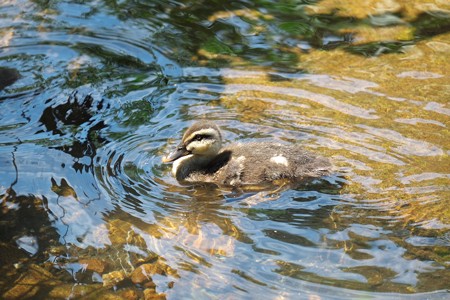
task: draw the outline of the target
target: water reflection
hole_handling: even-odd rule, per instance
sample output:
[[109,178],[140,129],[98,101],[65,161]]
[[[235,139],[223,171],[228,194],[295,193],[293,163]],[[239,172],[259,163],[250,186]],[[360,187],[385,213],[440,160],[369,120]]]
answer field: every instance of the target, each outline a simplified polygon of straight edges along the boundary
[[0,90],[1,90],[10,85],[14,83],[20,76],[18,72],[14,69],[4,68],[0,68]]
[[[448,298],[449,225],[448,118],[448,14],[442,1],[433,1],[432,10],[420,0],[412,3],[381,3],[376,7],[367,2],[361,9],[328,0],[305,4],[257,2],[248,9],[246,3],[129,1],[84,3],[28,1],[8,1],[0,5],[0,179],[1,223],[0,229],[1,267],[0,294],[3,298],[123,297],[212,298],[384,298]],[[168,166],[161,164],[161,157],[177,142],[171,139],[197,119],[214,119],[223,129],[225,142],[266,140],[302,144],[307,149],[332,158],[336,172],[321,181],[277,190],[236,192],[209,185],[181,186],[171,175]]]

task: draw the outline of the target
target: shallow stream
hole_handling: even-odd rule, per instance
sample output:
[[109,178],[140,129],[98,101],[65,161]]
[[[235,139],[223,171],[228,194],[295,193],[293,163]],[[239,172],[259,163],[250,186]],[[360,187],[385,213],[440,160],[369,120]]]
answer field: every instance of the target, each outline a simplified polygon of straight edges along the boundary
[[[450,296],[450,4],[442,0],[384,1],[364,1],[356,6],[336,0],[312,1],[114,1],[108,0],[80,1],[3,0],[0,4],[0,299],[118,298],[219,299],[446,299]],[[225,142],[273,141],[304,145],[305,149],[330,158],[335,171],[321,182],[277,191],[238,192],[209,186],[183,186],[175,180],[161,158],[173,148],[189,125],[200,119],[216,120],[223,132]]]

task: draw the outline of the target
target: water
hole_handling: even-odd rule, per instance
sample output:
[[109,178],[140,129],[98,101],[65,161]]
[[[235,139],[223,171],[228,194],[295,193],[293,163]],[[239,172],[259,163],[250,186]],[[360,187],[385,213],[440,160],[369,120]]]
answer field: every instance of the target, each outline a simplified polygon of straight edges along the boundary
[[[3,298],[27,298],[120,297],[128,299],[159,294],[170,299],[253,298],[302,298],[311,299],[384,298],[441,299],[449,297],[450,225],[449,64],[450,46],[448,4],[443,1],[415,1],[405,4],[369,1],[361,7],[344,6],[332,1],[246,3],[135,1],[10,1],[0,4],[0,86],[0,194],[2,209],[0,232],[0,292]],[[215,120],[222,128],[225,142],[265,140],[301,144],[311,151],[331,158],[335,167],[335,173],[318,183],[283,190],[243,193],[207,186],[182,186],[170,175],[170,165],[162,164],[161,159],[179,140],[184,129],[197,119]],[[145,269],[151,280],[135,277],[140,268]]]

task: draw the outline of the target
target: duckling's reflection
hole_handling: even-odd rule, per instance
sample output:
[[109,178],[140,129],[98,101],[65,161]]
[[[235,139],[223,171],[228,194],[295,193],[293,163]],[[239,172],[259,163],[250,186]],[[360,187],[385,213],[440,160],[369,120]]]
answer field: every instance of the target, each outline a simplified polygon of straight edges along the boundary
[[[212,184],[205,183],[187,186],[173,185],[165,183],[161,180],[160,184],[165,185],[165,200],[174,204],[176,203],[177,208],[175,213],[157,221],[159,224],[170,227],[171,233],[176,235],[180,242],[184,244],[188,243],[195,248],[212,254],[229,256],[233,254],[235,241],[239,241],[245,243],[252,243],[252,240],[233,222],[231,216],[242,213],[238,210],[234,210],[232,206],[227,206],[225,200],[225,191]],[[188,201],[179,201],[185,197],[189,199]]]
[[[328,196],[337,195],[341,186],[335,182],[336,178],[330,176],[329,180],[319,180],[304,182],[301,187],[298,183],[294,184],[285,182],[270,189],[266,186],[255,186],[248,189],[223,189],[214,184],[205,183],[185,185],[170,184],[156,177],[156,182],[164,187],[164,200],[167,201],[168,210],[172,210],[173,213],[158,220],[158,224],[165,227],[172,237],[180,240],[184,245],[188,244],[197,249],[206,251],[211,254],[232,255],[234,250],[234,245],[236,241],[249,244],[254,244],[254,242],[240,225],[241,220],[248,217],[249,210],[258,210],[264,214],[265,209],[253,208],[258,204],[279,199],[285,191],[294,188],[299,191],[326,191]],[[333,208],[327,207],[327,212]],[[314,196],[312,200],[318,200]],[[175,210],[170,208],[176,206]]]

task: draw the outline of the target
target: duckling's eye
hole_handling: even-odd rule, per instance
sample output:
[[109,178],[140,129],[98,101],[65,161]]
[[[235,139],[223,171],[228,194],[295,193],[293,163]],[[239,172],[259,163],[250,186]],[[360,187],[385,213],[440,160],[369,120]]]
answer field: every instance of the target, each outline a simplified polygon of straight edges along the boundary
[[195,137],[191,140],[194,141],[200,141],[206,139],[207,139],[211,136],[201,134],[194,136]]

